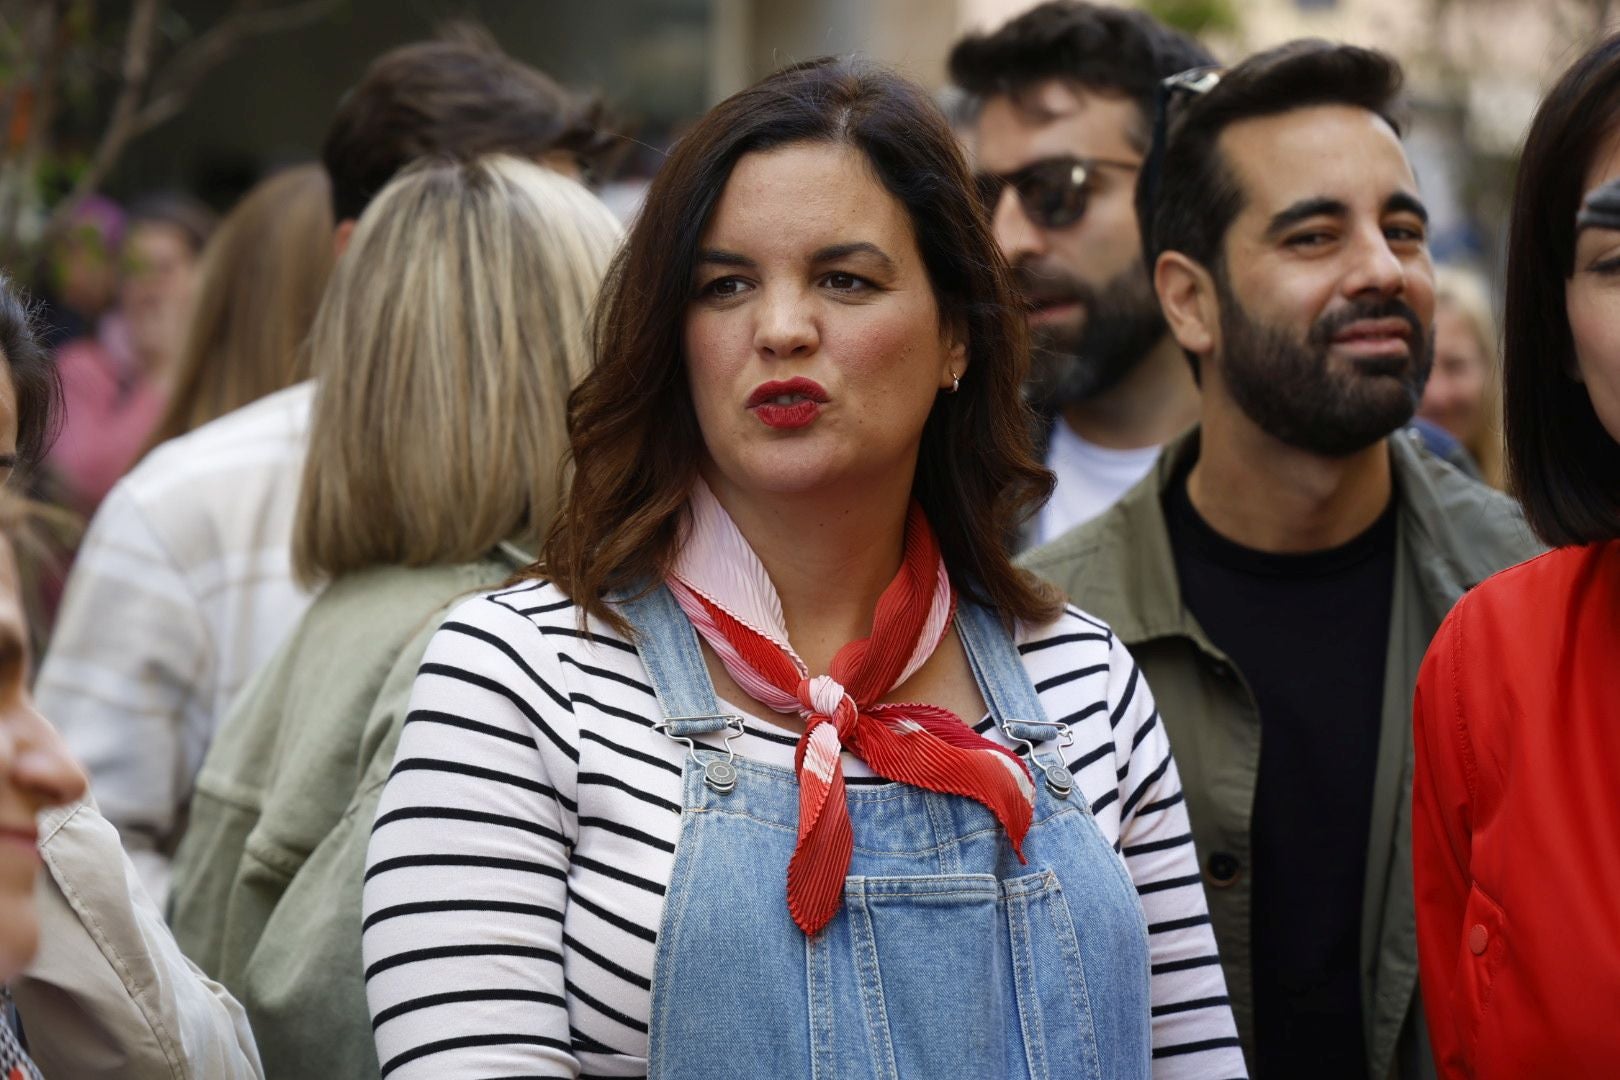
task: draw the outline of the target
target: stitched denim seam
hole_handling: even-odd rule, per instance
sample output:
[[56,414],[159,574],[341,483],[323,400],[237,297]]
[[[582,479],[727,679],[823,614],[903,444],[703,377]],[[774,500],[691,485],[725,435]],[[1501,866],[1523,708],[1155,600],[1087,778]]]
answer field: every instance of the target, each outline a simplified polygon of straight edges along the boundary
[[[679,995],[672,993],[670,964],[658,962],[673,953],[673,943],[679,936],[676,932],[684,919],[688,901],[698,890],[686,886],[681,874],[690,875],[690,870],[702,852],[701,831],[697,826],[698,818],[684,819],[677,835],[676,853],[654,953],[654,986],[649,999],[660,1004],[656,1027],[667,1028],[670,1022],[669,1011]],[[667,1041],[655,1045],[649,1041],[648,1070],[650,1080],[664,1073]],[[683,802],[690,803],[699,794],[692,789],[698,781],[694,772],[695,763],[689,759],[683,770]]]
[[1061,883],[1052,871],[1046,871],[1051,878],[1050,889],[1042,894],[1048,899],[1049,913],[1058,946],[1063,955],[1063,968],[1068,974],[1065,980],[1074,1014],[1086,1018],[1081,1033],[1092,1075],[1102,1076],[1095,1025],[1078,937]]
[[808,996],[811,1012],[811,1080],[838,1080],[836,1055],[833,1037],[836,1027],[831,1000],[830,945],[827,939],[827,930],[805,937]]
[[864,891],[858,887],[846,899],[850,922],[849,926],[856,959],[863,1011],[866,1018],[873,1061],[881,1080],[898,1080],[898,1074],[875,940],[875,931]]
[[[954,837],[948,842],[915,849],[877,849],[855,844],[852,851],[875,856],[923,856],[938,853],[986,835],[998,834],[1002,831],[999,825]],[[739,818],[781,832],[797,834],[797,827],[764,818],[744,810],[726,809],[718,806],[686,807],[686,812]],[[942,871],[949,873],[958,871]]]
[[1040,1007],[1039,992],[1034,970],[1034,958],[1027,897],[1022,894],[1007,899],[1006,914],[1013,965],[1016,1003],[1021,1026],[1027,1063],[1033,1080],[1044,1080],[1051,1074],[1045,1051],[1044,1018]]

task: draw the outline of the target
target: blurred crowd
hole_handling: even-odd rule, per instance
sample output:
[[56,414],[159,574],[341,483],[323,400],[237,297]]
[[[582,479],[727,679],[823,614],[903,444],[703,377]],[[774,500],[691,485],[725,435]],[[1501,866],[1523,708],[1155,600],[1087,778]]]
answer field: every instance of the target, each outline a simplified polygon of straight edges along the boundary
[[[649,182],[612,186],[613,133],[598,100],[560,85],[469,28],[379,56],[335,107],[319,160],[272,172],[220,215],[180,192],[79,200],[28,286],[0,277],[0,448],[11,476],[0,509],[0,1077],[946,1076],[1605,1076],[1620,1049],[1609,1015],[1620,998],[1620,692],[1620,37],[1597,43],[1551,90],[1526,141],[1504,270],[1431,262],[1425,208],[1400,140],[1401,69],[1378,51],[1300,41],[1221,67],[1200,43],[1136,10],[1052,0],[955,46],[947,108],[892,71],[833,58],[791,66],[723,103],[683,134]],[[992,921],[890,887],[914,874],[936,891],[989,880]],[[882,779],[926,794],[881,811]],[[1017,920],[1056,904],[1058,934]]]

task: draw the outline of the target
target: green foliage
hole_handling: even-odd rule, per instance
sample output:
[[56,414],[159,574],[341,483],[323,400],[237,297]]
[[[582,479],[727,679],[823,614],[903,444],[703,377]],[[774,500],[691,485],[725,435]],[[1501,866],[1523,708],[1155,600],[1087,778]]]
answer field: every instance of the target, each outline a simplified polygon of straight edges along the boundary
[[1239,19],[1231,0],[1141,0],[1140,7],[1164,23],[1194,36],[1211,32],[1232,32],[1238,29]]

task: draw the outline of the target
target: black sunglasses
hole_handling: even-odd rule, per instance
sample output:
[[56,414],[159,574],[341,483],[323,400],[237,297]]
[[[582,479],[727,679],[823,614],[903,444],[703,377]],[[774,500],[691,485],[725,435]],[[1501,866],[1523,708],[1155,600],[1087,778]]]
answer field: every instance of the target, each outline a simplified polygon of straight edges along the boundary
[[1063,156],[1041,159],[1007,174],[980,174],[975,178],[979,196],[988,215],[993,219],[1004,188],[1010,184],[1018,196],[1023,212],[1035,226],[1048,229],[1065,228],[1078,222],[1086,212],[1092,185],[1092,175],[1099,167],[1136,171],[1141,167],[1136,163],[1103,159]]

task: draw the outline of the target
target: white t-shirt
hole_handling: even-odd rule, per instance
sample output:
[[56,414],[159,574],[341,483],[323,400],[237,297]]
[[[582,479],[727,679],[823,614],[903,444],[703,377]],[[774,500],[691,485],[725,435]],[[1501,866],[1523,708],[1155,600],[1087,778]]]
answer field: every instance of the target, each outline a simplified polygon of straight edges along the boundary
[[1124,450],[1101,447],[1082,438],[1061,417],[1054,425],[1045,463],[1056,475],[1057,483],[1052,497],[1039,513],[1036,522],[1034,541],[1036,545],[1048,543],[1073,528],[1101,514],[1150,471],[1161,449],[1158,445]]

